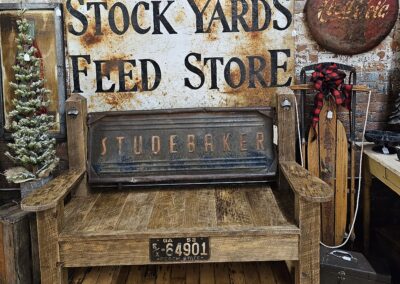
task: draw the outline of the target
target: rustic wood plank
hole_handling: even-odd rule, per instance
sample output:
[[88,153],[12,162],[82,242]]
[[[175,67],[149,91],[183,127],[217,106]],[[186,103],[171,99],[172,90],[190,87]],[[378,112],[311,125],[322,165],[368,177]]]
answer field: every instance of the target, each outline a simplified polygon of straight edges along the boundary
[[315,129],[312,127],[310,128],[308,137],[307,156],[307,165],[308,169],[314,176],[319,177],[320,177],[320,170],[319,151],[319,147],[318,130],[318,124]]
[[157,275],[156,276],[157,272],[156,266],[152,265],[150,266],[146,266],[142,267],[144,273],[143,274],[142,284],[155,284],[156,279]]
[[296,216],[301,232],[301,237],[299,240],[299,260],[296,264],[295,283],[299,283],[303,284],[308,283],[319,283],[320,275],[320,263],[319,246],[321,230],[320,225],[321,220],[320,215],[320,207],[318,203],[311,203],[298,198],[295,199]]
[[82,284],[87,275],[91,269],[91,268],[86,267],[84,268],[79,268],[74,270],[72,278],[70,282],[70,284]]
[[169,228],[173,227],[178,228],[183,226],[185,217],[183,213],[185,208],[185,199],[184,192],[178,192],[171,190],[159,190],[155,198],[155,202],[149,222],[148,227],[149,229],[154,228]]
[[229,269],[229,264],[227,263],[215,263],[214,266],[215,274],[214,272],[216,283],[217,284],[230,284]]
[[258,272],[257,263],[253,262],[248,262],[250,263],[243,263],[243,270],[245,278],[245,282],[248,284],[252,283],[255,284],[259,284],[260,282],[260,276]]
[[144,272],[144,268],[143,268],[139,266],[132,266],[129,272],[129,274],[127,278],[126,284],[143,284],[142,281]]
[[346,131],[342,123],[338,119],[337,124],[336,161],[336,169],[335,192],[335,245],[341,244],[345,236],[347,216],[347,203],[348,181],[348,144],[347,140]]
[[72,115],[67,115],[66,118],[67,129],[68,145],[68,151],[69,169],[86,169],[86,165],[87,141],[87,128],[86,124],[87,110],[87,103],[85,98],[79,94],[72,94],[66,101],[66,111],[76,110],[78,113],[76,116]]
[[97,284],[117,284],[118,279],[121,269],[121,267],[119,266],[115,266],[111,267],[103,267],[101,271],[97,280]]
[[95,202],[99,198],[99,194],[94,194],[87,197],[75,197],[66,205],[65,210],[65,216],[63,230],[65,232],[74,232],[78,231],[80,227],[79,224],[83,223],[83,221],[92,208]]
[[132,192],[128,195],[126,200],[125,205],[122,211],[116,226],[116,230],[131,230],[138,231],[146,229],[150,219],[155,201],[156,193],[155,191],[145,191],[143,192]]
[[332,188],[320,179],[314,176],[304,168],[295,162],[281,162],[280,167],[285,177],[296,194],[297,194],[302,198],[310,202],[326,202],[332,200],[333,194]]
[[235,284],[245,284],[246,282],[242,263],[230,263],[229,265],[229,269],[230,283]]
[[[142,237],[131,240],[129,239],[94,240],[78,241],[80,240],[67,241],[63,240],[60,244],[61,259],[66,267],[99,266],[112,265],[138,265],[151,264],[149,258],[148,237]],[[247,235],[234,237],[228,235],[224,237],[214,236],[211,240],[212,251],[209,262],[252,261],[269,261],[292,260],[298,260],[298,247],[299,237],[297,234],[293,235],[288,235],[280,234],[278,230],[275,235],[253,235],[251,231]],[[187,235],[193,237],[193,233]],[[164,235],[164,237],[169,237],[169,235]],[[186,235],[179,235],[184,237]]]
[[[319,141],[320,159],[320,178],[333,188],[335,185],[335,176],[336,148],[337,122],[336,105],[331,101],[324,101],[324,105],[319,116],[319,133],[318,137]],[[321,204],[322,241],[329,245],[335,245],[335,209],[334,200]],[[332,112],[331,118],[328,118],[328,112]]]
[[253,221],[255,226],[277,226],[287,224],[288,220],[284,216],[280,208],[279,207],[271,188],[268,185],[263,187],[252,187],[243,191],[245,192],[251,208],[252,216]]
[[124,192],[114,193],[110,193],[101,193],[87,214],[84,220],[79,229],[79,230],[92,231],[108,231],[113,230],[119,218],[125,202],[129,193]]
[[204,189],[188,190],[184,192],[185,198],[185,213],[184,226],[187,227],[199,228],[200,227],[216,227],[217,223],[216,214],[216,205],[214,189],[208,188],[210,189]]
[[[32,281],[32,263],[30,239],[29,224],[29,220],[27,212],[25,212],[19,209],[18,211],[10,216],[9,225],[11,228],[10,232],[12,232],[13,244],[12,249],[14,250],[15,268],[13,266],[15,278],[16,276],[15,282],[11,281],[9,282],[20,284],[30,282]],[[6,261],[10,261],[9,259]]]
[[40,264],[39,255],[38,244],[37,225],[36,214],[30,213],[28,216],[29,222],[30,236],[31,252],[32,274],[32,284],[40,284]]
[[200,267],[200,284],[213,284],[215,283],[214,266],[211,264],[202,264]]
[[[119,284],[130,283],[138,283],[143,284],[147,283],[166,284],[175,284],[179,283],[190,284],[198,284],[202,283],[209,284],[229,284],[238,283],[255,284],[259,283],[272,284],[287,284],[291,283],[288,270],[284,262],[279,262],[275,263],[256,262],[252,263],[229,263],[207,264],[166,265],[148,266],[99,267],[75,270],[72,279],[71,284],[91,283],[115,283]],[[113,282],[116,274],[111,272],[120,271],[119,275],[125,273],[125,277],[119,277],[117,282]],[[171,278],[171,272],[177,268],[180,272],[176,276]]]
[[7,258],[5,264],[5,274],[6,282],[4,283],[17,283],[17,277],[15,269],[17,263],[15,255],[14,246],[15,248],[15,243],[11,226],[10,225],[5,223],[3,226],[3,239],[6,245],[5,247],[4,245],[4,253]]
[[171,283],[181,284],[185,284],[186,282],[186,270],[187,266],[185,265],[173,265],[171,269],[171,277],[170,279]]
[[156,284],[173,284],[173,282],[171,282],[171,274],[172,266],[170,265],[160,265],[157,267],[157,271]]
[[289,272],[284,262],[273,262],[270,264],[272,269],[273,273],[276,283],[292,283],[292,282],[289,276]]
[[200,280],[200,264],[187,264],[186,267],[186,284],[199,284]]
[[[278,126],[278,149],[279,161],[295,161],[296,157],[296,152],[295,148],[296,140],[296,134],[295,127],[296,123],[295,112],[295,99],[294,94],[284,94],[286,95],[279,94],[277,97],[277,104]],[[291,107],[284,109],[281,104],[286,100],[290,101]]]
[[75,170],[70,170],[52,180],[41,188],[37,190],[22,200],[21,204],[21,208],[26,211],[36,212],[39,211],[43,211],[51,208],[55,208],[57,205],[74,187],[78,185],[84,176],[84,170],[80,169],[73,169]]
[[[82,169],[86,170],[87,156],[87,102],[85,98],[79,94],[72,94],[66,101],[66,112],[73,110],[79,112],[76,116],[67,115],[66,117],[67,135],[68,153],[69,169]],[[86,173],[84,179],[76,188],[73,192],[74,195],[79,196],[87,196],[89,190],[86,180]]]
[[242,190],[236,186],[232,187],[219,189],[217,188],[215,191],[216,207],[216,214],[218,226],[246,225],[254,225],[253,219],[251,213],[251,208],[247,199],[246,193]]
[[101,271],[105,268],[99,267],[94,267],[88,272],[82,283],[83,284],[96,284],[100,275]]
[[271,268],[270,263],[262,262],[258,262],[257,264],[258,272],[260,276],[260,283],[263,284],[275,284],[276,282],[274,277],[273,272]]
[[[298,84],[296,85],[289,86],[291,87],[289,88],[295,91],[302,90],[315,90],[315,88],[313,84]],[[370,88],[368,86],[364,85],[353,85],[352,88],[353,91],[365,92],[369,92],[370,90]]]
[[115,284],[124,283],[126,283],[127,279],[129,274],[130,268],[129,266],[122,266],[120,270],[120,272],[116,280]]
[[67,270],[56,264],[60,262],[59,251],[58,236],[62,226],[62,219],[64,207],[63,203],[60,203],[57,207],[43,211],[37,212],[37,222],[38,238],[39,252],[41,276],[41,284],[50,284],[67,283]]

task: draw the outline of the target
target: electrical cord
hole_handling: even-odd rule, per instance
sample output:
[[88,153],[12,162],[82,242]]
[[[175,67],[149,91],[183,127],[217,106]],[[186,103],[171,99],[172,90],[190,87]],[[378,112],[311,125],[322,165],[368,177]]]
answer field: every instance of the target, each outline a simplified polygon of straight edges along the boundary
[[[350,231],[347,236],[345,240],[342,244],[335,246],[331,246],[324,244],[321,240],[320,244],[325,247],[328,248],[333,249],[337,249],[342,247],[347,244],[347,243],[351,237],[357,218],[357,216],[359,208],[361,188],[362,180],[361,182],[362,176],[362,171],[363,153],[362,155],[364,148],[364,138],[366,130],[370,105],[372,91],[369,91],[366,111],[365,118],[362,135],[361,147],[361,151],[359,167],[359,174],[357,198],[355,212],[350,229]],[[300,126],[298,110],[296,97],[295,97],[297,121],[298,135],[301,144]],[[301,162],[303,166],[303,155],[300,147]]]

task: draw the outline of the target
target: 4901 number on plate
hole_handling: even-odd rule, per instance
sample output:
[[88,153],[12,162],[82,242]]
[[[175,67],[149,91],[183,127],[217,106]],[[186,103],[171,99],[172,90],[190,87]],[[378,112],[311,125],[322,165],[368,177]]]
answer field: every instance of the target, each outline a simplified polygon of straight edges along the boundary
[[150,239],[149,243],[150,249],[150,261],[168,261],[172,262],[181,261],[189,261],[208,260],[210,256],[209,239],[208,237],[189,237],[185,238],[155,238]]

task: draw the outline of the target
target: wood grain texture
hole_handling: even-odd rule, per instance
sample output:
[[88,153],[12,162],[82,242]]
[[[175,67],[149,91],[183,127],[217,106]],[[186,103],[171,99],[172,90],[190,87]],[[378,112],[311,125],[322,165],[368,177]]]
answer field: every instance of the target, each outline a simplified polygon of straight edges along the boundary
[[[134,283],[139,284],[153,283],[154,284],[198,284],[202,283],[207,284],[233,284],[237,283],[250,284],[287,284],[292,283],[289,273],[284,262],[272,262],[268,263],[262,262],[255,262],[251,263],[235,263],[213,264],[173,265],[143,266],[109,267],[110,266],[84,269],[74,269],[73,272],[71,284],[99,283],[106,284],[114,284],[114,276],[118,276],[118,284]],[[112,271],[112,280],[109,276]]]
[[319,149],[318,130],[318,124],[315,130],[312,126],[309,131],[307,147],[307,167],[310,172],[316,177],[320,177],[320,172]]
[[41,284],[62,284],[67,283],[67,271],[60,265],[58,237],[60,231],[62,227],[62,223],[64,206],[61,202],[57,207],[42,211],[37,212],[37,222],[38,238],[39,252],[41,276]]
[[337,124],[337,130],[336,153],[336,165],[335,196],[335,245],[341,244],[345,236],[347,217],[347,205],[348,183],[348,144],[347,140],[346,131],[342,123],[338,119]]
[[294,192],[300,196],[301,198],[310,202],[327,202],[332,200],[333,195],[333,191],[331,187],[323,181],[315,176],[295,162],[281,162],[280,165],[282,172],[289,183]]
[[66,195],[76,186],[80,183],[84,175],[84,170],[80,169],[73,169],[75,170],[70,170],[52,180],[41,188],[35,191],[24,199],[22,200],[21,204],[21,208],[26,211],[34,212],[43,211],[48,209],[55,208],[59,202],[63,200]]
[[37,225],[36,214],[30,213],[28,216],[29,220],[30,236],[31,252],[32,274],[32,284],[40,284],[40,270],[39,251],[38,244]]
[[29,217],[29,213],[22,211],[17,203],[10,203],[0,206],[0,283],[11,283],[20,284],[32,282],[32,264],[30,236]]
[[[67,241],[60,241],[60,250],[61,260],[65,267],[108,266],[106,265],[131,265],[158,264],[155,262],[150,262],[149,255],[149,241],[147,237],[144,238],[103,240]],[[253,236],[250,231],[247,236],[235,237],[228,236],[224,237],[215,236],[210,238],[211,250],[211,258],[206,262],[229,262],[233,260],[238,261],[268,261],[291,260],[298,260],[298,250],[299,235],[293,235],[280,234],[272,235],[259,235]],[[180,237],[193,236],[193,233],[186,234],[182,233]],[[163,234],[163,237],[171,237],[167,234]]]
[[[277,95],[277,105],[278,127],[278,149],[279,161],[295,161],[296,157],[296,152],[295,147],[297,138],[295,128],[296,123],[295,112],[295,99],[294,94],[289,94],[285,95]],[[284,109],[281,104],[286,100],[290,101],[291,107]]]
[[[337,121],[336,106],[331,100],[330,102],[325,100],[324,105],[319,116],[319,133],[318,137],[319,141],[320,169],[320,178],[333,188],[335,187],[336,167],[335,168],[336,160],[336,147]],[[321,204],[322,241],[329,245],[335,245],[335,207],[334,200]],[[328,112],[332,112],[331,118],[328,118]]]
[[76,115],[67,115],[66,119],[67,127],[68,147],[68,151],[69,169],[86,169],[87,153],[87,128],[86,124],[87,110],[87,104],[86,99],[82,96],[78,94],[72,94],[66,101],[66,112],[75,110],[79,113]]
[[[67,135],[68,153],[69,169],[82,169],[86,170],[87,154],[87,102],[85,98],[78,94],[73,94],[66,100],[66,112],[74,110],[78,112],[78,115],[66,115]],[[79,184],[73,192],[74,195],[81,196],[88,196],[88,187],[85,175],[84,181]]]
[[[295,91],[302,90],[315,90],[315,88],[313,84],[297,84],[299,85],[294,85],[290,86],[290,89]],[[361,85],[353,85],[352,88],[353,91],[365,92],[369,92],[370,90],[371,89],[367,87],[369,86]]]
[[307,284],[310,283],[319,283],[320,279],[320,257],[319,252],[320,232],[320,207],[318,203],[312,203],[304,201],[300,198],[296,198],[296,219],[298,220],[301,233],[301,237],[299,240],[299,260],[296,264],[296,276],[295,283]]
[[76,197],[72,199],[66,207],[64,227],[61,236],[61,240],[97,239],[130,238],[168,233],[169,235],[190,234],[199,234],[203,233],[212,236],[217,235],[224,236],[229,232],[232,236],[245,234],[248,230],[256,234],[269,234],[276,232],[297,234],[298,230],[286,207],[282,205],[284,201],[281,197],[277,198],[270,187],[265,185],[243,187],[237,186],[208,188],[164,190],[156,191],[131,191],[104,193],[97,195],[91,195],[87,198]]

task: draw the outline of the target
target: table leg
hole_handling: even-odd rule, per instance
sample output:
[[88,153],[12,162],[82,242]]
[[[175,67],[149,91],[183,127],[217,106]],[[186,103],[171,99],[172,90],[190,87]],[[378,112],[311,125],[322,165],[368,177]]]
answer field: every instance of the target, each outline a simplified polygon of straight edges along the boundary
[[367,254],[369,253],[370,235],[370,210],[371,198],[372,176],[369,167],[369,160],[368,156],[364,155],[363,172],[364,183],[363,204],[363,222],[364,244],[364,253]]

